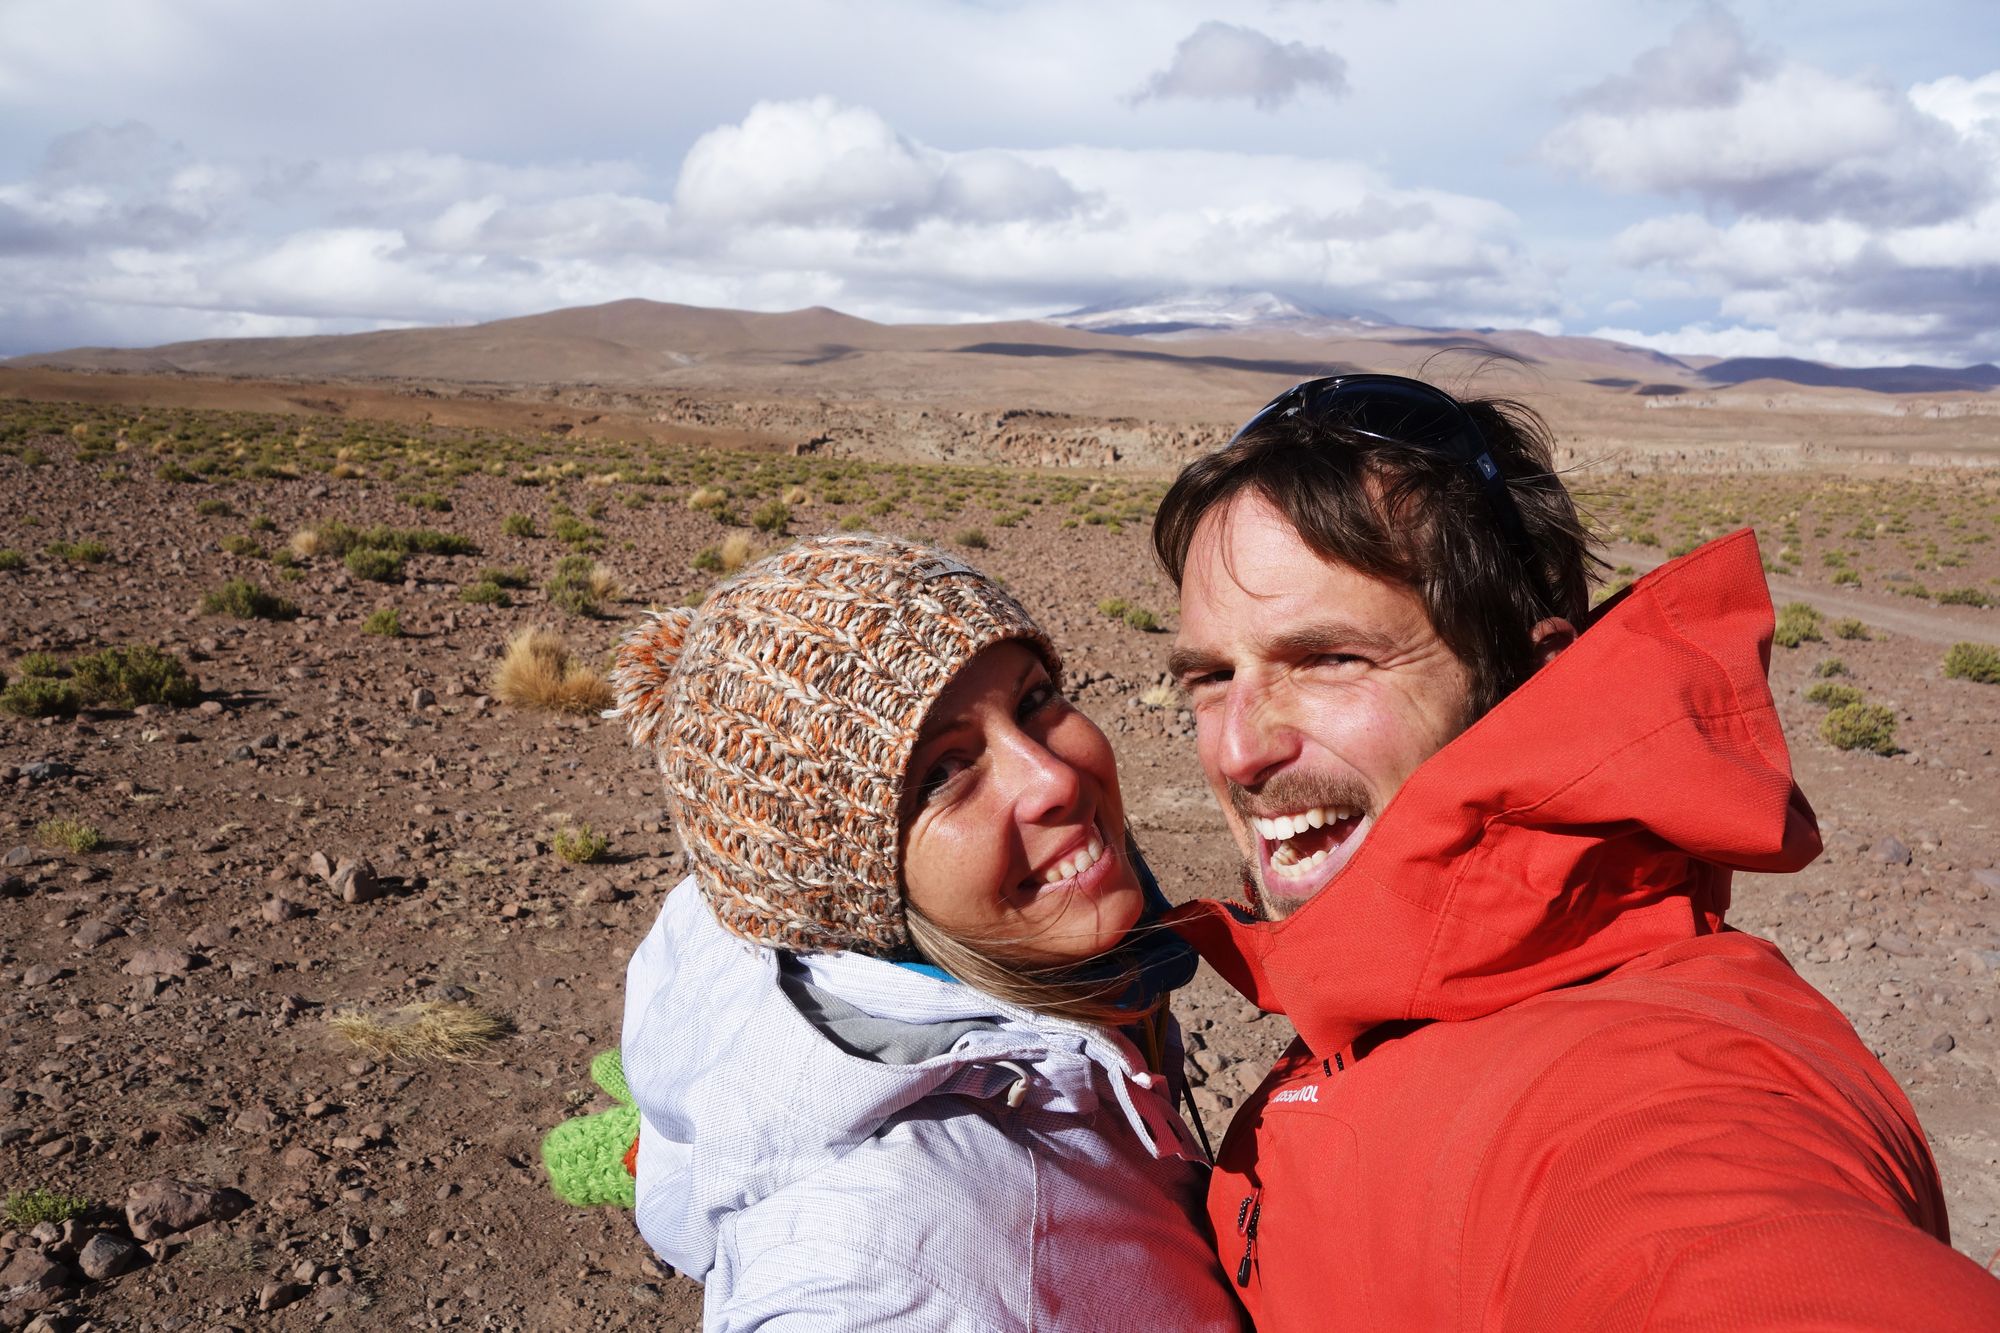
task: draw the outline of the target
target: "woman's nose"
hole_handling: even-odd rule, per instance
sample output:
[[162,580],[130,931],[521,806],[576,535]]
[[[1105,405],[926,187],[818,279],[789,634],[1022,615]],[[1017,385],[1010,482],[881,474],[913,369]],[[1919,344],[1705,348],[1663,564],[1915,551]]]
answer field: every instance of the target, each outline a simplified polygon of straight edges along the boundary
[[1010,769],[1015,788],[1014,806],[1017,817],[1025,823],[1060,823],[1075,810],[1082,788],[1082,779],[1078,769],[1054,749],[1032,736],[1021,734],[1010,748]]

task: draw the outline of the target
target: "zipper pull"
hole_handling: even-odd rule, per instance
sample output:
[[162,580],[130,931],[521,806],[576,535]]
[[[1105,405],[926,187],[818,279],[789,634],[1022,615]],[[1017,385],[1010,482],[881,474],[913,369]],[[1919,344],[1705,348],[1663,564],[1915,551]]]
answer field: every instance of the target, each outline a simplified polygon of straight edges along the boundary
[[1240,1287],[1247,1287],[1252,1268],[1253,1254],[1261,1211],[1261,1188],[1244,1198],[1239,1207],[1237,1229],[1245,1238],[1244,1252],[1235,1274],[1236,1284]]

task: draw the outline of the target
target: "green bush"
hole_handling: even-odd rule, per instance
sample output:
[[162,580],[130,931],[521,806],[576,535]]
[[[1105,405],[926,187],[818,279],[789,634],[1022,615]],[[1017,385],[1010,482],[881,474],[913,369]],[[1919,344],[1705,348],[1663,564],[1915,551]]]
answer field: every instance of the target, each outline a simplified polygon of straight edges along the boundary
[[203,614],[225,614],[242,619],[265,619],[280,620],[296,618],[300,611],[295,603],[267,592],[248,580],[230,580],[204,596],[201,606]]
[[989,540],[983,531],[977,528],[969,528],[961,531],[954,536],[954,541],[958,544],[969,549],[978,550],[984,550],[989,548]]
[[65,675],[66,671],[60,659],[53,654],[39,651],[34,651],[22,655],[15,663],[15,668],[22,677],[57,679]]
[[1829,678],[1850,676],[1851,673],[1843,661],[1837,657],[1822,659],[1815,667],[1813,673],[1815,677],[1824,679]]
[[4,1220],[11,1227],[27,1229],[45,1222],[60,1225],[88,1214],[93,1206],[90,1200],[82,1196],[65,1194],[42,1188],[8,1192],[4,1205]]
[[1827,707],[1840,707],[1861,702],[1864,696],[1861,690],[1855,686],[1828,681],[1820,681],[1807,689],[1803,695],[1807,702]]
[[778,534],[784,532],[790,520],[790,510],[781,500],[773,499],[753,511],[751,518],[752,525],[759,531],[769,534]]
[[194,483],[199,482],[203,479],[198,473],[191,471],[172,460],[168,460],[161,463],[156,470],[156,474],[160,480],[172,483]]
[[565,515],[557,518],[551,530],[555,538],[579,552],[593,551],[599,548],[602,534],[599,529],[571,515]]
[[94,540],[85,540],[77,542],[58,541],[49,545],[47,552],[50,556],[73,563],[88,564],[101,563],[109,557],[109,548],[102,543]]
[[195,507],[196,514],[205,517],[233,517],[236,513],[228,501],[220,498],[208,498],[198,502]]
[[1820,613],[1807,602],[1791,602],[1777,612],[1773,642],[1788,648],[1795,648],[1808,641],[1816,642],[1823,641]]
[[587,555],[577,553],[562,557],[544,588],[548,601],[558,608],[579,616],[596,616],[600,610],[593,585],[595,562]]
[[386,583],[400,580],[403,572],[404,556],[396,551],[371,547],[358,547],[347,552],[344,561],[346,567],[354,576],[367,580]]
[[1128,627],[1144,632],[1157,632],[1160,628],[1160,624],[1156,615],[1151,610],[1141,607],[1131,607],[1124,613],[1123,620]]
[[1112,619],[1122,619],[1130,608],[1130,604],[1125,599],[1118,597],[1110,597],[1101,600],[1097,605],[1100,614]]
[[1940,592],[1935,599],[1940,605],[1963,605],[1983,608],[1992,605],[1992,600],[1984,591],[1970,586]]
[[1822,720],[1820,729],[1823,739],[1841,750],[1863,750],[1881,755],[1896,753],[1895,738],[1897,723],[1894,713],[1885,706],[1854,701],[1831,709]]
[[15,572],[25,568],[26,560],[20,551],[12,548],[0,549],[0,572]]
[[519,513],[509,513],[502,521],[502,533],[511,537],[532,539],[539,535],[531,516]]
[[96,827],[84,821],[66,817],[58,817],[41,821],[36,831],[38,841],[45,847],[81,854],[95,850],[102,845],[102,835]]
[[463,587],[460,592],[460,600],[468,604],[507,607],[512,605],[511,597],[506,588],[490,579],[483,579]]
[[406,503],[416,508],[442,513],[451,512],[453,507],[450,500],[437,492],[425,492],[404,497]]
[[852,513],[839,520],[838,529],[844,532],[855,532],[860,531],[867,527],[867,519],[862,513]]
[[151,644],[138,644],[121,647],[112,647],[75,659],[71,664],[71,678],[85,703],[120,708],[133,708],[145,705],[190,706],[200,700],[200,683],[178,658]]
[[702,549],[692,558],[691,565],[695,570],[707,573],[720,573],[724,567],[719,547],[712,545]]
[[372,612],[364,621],[361,627],[363,632],[372,635],[395,638],[402,634],[399,609],[394,607],[384,607]]
[[594,862],[602,858],[609,846],[608,838],[596,832],[587,824],[563,826],[556,830],[552,839],[552,848],[560,859],[573,864],[584,864]]
[[529,587],[531,580],[528,570],[519,566],[488,568],[481,572],[480,581],[490,583],[504,589],[517,589]]
[[221,543],[222,549],[229,554],[241,557],[257,559],[266,558],[267,553],[264,547],[248,535],[233,534],[224,538]]
[[1842,640],[1850,640],[1867,641],[1872,637],[1865,623],[1856,618],[1849,617],[1837,620],[1831,629],[1835,637]]
[[74,715],[82,706],[82,700],[74,684],[69,680],[34,677],[12,683],[0,689],[0,710],[19,717],[33,718]]
[[1971,642],[1958,642],[1949,649],[1943,661],[1944,675],[1949,678],[1963,679],[1985,684],[2000,684],[2000,648]]
[[331,520],[313,529],[318,553],[342,559],[356,549],[371,549],[390,552],[402,556],[421,554],[451,556],[477,554],[478,547],[471,540],[456,534],[427,529],[398,529],[383,524],[360,530],[339,520]]

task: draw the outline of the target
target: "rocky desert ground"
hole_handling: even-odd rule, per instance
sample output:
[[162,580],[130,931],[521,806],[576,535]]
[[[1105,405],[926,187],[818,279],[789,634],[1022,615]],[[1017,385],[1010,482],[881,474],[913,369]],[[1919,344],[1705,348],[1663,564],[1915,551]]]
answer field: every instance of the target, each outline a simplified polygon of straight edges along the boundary
[[[1168,420],[1144,451],[1064,446],[1073,427],[971,407],[957,465],[813,446],[810,407],[701,398],[676,431],[531,417],[575,412],[555,394],[436,416],[440,392],[93,375],[0,372],[0,660],[15,711],[0,714],[0,1156],[9,1202],[0,1240],[0,1328],[198,1330],[280,1326],[573,1329],[696,1327],[700,1289],[651,1260],[624,1211],[567,1207],[549,1192],[536,1145],[563,1118],[600,1107],[586,1064],[617,1038],[623,963],[682,867],[650,767],[609,721],[504,702],[493,677],[512,635],[542,625],[591,668],[644,607],[692,600],[722,566],[791,534],[863,526],[941,541],[1007,580],[1068,650],[1076,696],[1118,745],[1128,811],[1173,897],[1232,893],[1233,859],[1194,762],[1189,718],[1160,677],[1175,603],[1150,561],[1147,518],[1172,466],[1238,412]],[[1799,876],[1738,878],[1734,922],[1770,938],[1849,1015],[1915,1101],[1944,1172],[1957,1246],[1985,1264],[2000,1243],[2000,686],[1944,667],[1955,644],[2000,645],[2000,477],[1979,421],[1825,409],[1805,431],[1775,419],[1718,437],[1690,410],[1644,435],[1573,410],[1573,474],[1622,580],[1721,531],[1755,525],[1787,620],[1771,669],[1799,780],[1820,813],[1828,851]],[[1179,1003],[1212,1134],[1290,1035],[1205,972]],[[366,1045],[415,1007],[496,1020],[497,1036],[453,1061]],[[199,680],[168,703],[118,693],[146,674],[137,645],[156,646]],[[1810,439],[1844,431],[1876,451],[1815,455]],[[757,411],[785,422],[758,438]]]

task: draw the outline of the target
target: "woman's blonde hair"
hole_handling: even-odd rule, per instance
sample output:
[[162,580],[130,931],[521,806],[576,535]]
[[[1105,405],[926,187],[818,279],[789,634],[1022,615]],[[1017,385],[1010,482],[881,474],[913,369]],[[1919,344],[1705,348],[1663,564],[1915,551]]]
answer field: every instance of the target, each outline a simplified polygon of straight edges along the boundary
[[1054,965],[1028,962],[1018,957],[1018,945],[1004,941],[978,941],[953,935],[928,918],[913,902],[904,903],[911,940],[926,959],[960,981],[995,998],[1041,1014],[1104,1027],[1125,1026],[1149,1017],[1164,1003],[1163,997],[1136,1005],[1121,1002],[1134,991],[1139,969],[1123,947],[1080,963]]

